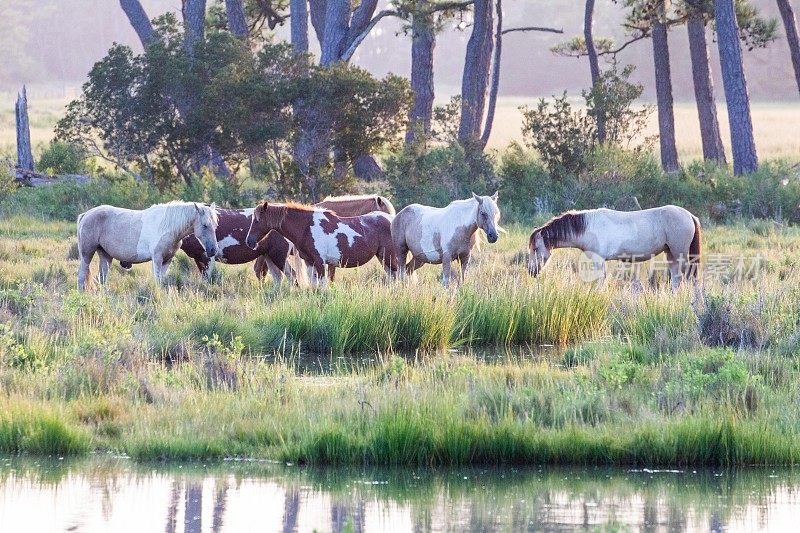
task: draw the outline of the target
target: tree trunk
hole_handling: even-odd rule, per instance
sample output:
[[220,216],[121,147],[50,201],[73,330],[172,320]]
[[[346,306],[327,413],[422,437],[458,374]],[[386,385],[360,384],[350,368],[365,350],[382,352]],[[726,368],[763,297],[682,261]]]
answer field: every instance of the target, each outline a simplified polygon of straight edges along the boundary
[[737,175],[754,172],[758,166],[757,150],[754,141],[749,98],[743,65],[734,4],[734,0],[714,0],[714,10],[717,32],[717,39],[731,135],[734,171]]
[[667,172],[676,172],[678,168],[678,159],[675,138],[675,132],[673,102],[667,30],[666,24],[663,17],[664,13],[664,2],[660,1],[657,7],[659,12],[652,26],[652,39],[654,58],[659,135],[662,168]]
[[474,19],[472,33],[467,45],[464,69],[462,79],[462,105],[458,137],[460,143],[465,146],[473,145],[480,137],[480,129],[483,119],[487,89],[489,78],[493,45],[493,6],[490,0],[476,0],[474,6]]
[[226,9],[226,13],[228,21],[228,27],[231,33],[235,36],[245,40],[248,38],[249,32],[247,23],[242,2],[242,0],[225,0]]
[[[595,0],[587,0],[585,5],[584,22],[584,37],[587,53],[589,59],[592,87],[595,87],[600,81],[600,75],[599,60],[593,38],[593,17]],[[605,112],[601,106],[596,111],[597,137],[599,142],[603,143],[606,139]]]
[[795,17],[794,12],[789,0],[777,0],[777,2],[784,26],[787,40],[790,50],[791,56],[796,82],[798,86],[798,91],[800,91],[800,38]]
[[155,37],[154,31],[151,23],[139,0],[120,0],[120,5],[128,18],[131,25],[134,29],[142,44],[146,48],[152,42]]
[[182,0],[182,13],[184,24],[184,46],[188,55],[192,56],[195,43],[203,39],[205,34],[205,26],[206,0]]
[[16,122],[17,160],[17,164],[22,170],[35,171],[31,146],[26,87],[23,85],[22,89],[18,96],[15,107]]
[[326,0],[325,13],[324,33],[323,38],[320,44],[321,48],[320,64],[323,66],[329,66],[339,61],[344,50],[349,28],[349,21],[351,14],[351,5],[350,0]]
[[407,145],[412,145],[418,133],[425,138],[430,134],[434,96],[434,61],[433,57],[436,41],[433,16],[427,11],[430,6],[429,0],[420,0],[415,11],[412,15],[412,49],[411,86],[414,95],[412,107],[409,113],[409,123],[405,141]]
[[502,0],[496,0],[497,27],[495,33],[495,44],[491,84],[489,92],[488,106],[485,124],[481,138],[481,148],[485,148],[487,144],[491,134],[494,119],[499,88],[501,66],[502,50],[502,37],[503,25]]
[[701,13],[693,11],[688,20],[687,27],[688,31],[694,88],[700,126],[704,160],[715,161],[722,165],[726,164],[724,146],[722,142],[714,95],[713,83],[710,71],[705,22]]
[[308,15],[307,0],[290,0],[290,7],[291,45],[295,53],[307,53],[309,48],[308,37]]

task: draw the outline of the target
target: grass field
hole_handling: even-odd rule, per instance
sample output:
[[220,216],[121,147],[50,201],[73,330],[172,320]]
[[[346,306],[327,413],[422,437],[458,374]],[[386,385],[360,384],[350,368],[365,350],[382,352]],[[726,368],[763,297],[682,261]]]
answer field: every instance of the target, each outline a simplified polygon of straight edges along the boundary
[[228,456],[263,457],[300,463],[443,464],[541,463],[670,465],[795,464],[800,457],[800,369],[796,355],[800,342],[800,274],[797,270],[800,230],[761,220],[706,228],[704,284],[672,295],[659,275],[640,272],[641,286],[630,283],[631,273],[611,269],[620,279],[601,285],[583,283],[574,270],[576,254],[559,252],[540,279],[528,279],[520,260],[528,229],[513,225],[497,245],[484,245],[467,283],[455,291],[440,287],[437,267],[425,266],[412,287],[387,286],[377,265],[339,273],[336,285],[326,292],[259,285],[247,267],[221,267],[218,281],[208,286],[185,259],[178,259],[163,290],[154,285],[147,264],[126,273],[114,266],[108,288],[82,294],[75,292],[74,224],[13,217],[0,223],[0,451],[62,454],[104,450],[127,453],[138,459],[210,459]]
[[[786,159],[800,161],[800,137],[797,133],[800,129],[800,104],[788,102],[773,103],[753,102],[752,107],[754,133],[760,157],[764,159]],[[499,98],[496,116],[489,147],[495,149],[505,148],[511,141],[521,141],[522,116],[517,107],[523,105],[534,106],[537,98]],[[69,100],[65,98],[47,98],[30,100],[30,115],[32,143],[38,152],[53,136],[53,127],[64,112],[64,108]],[[680,158],[685,162],[702,158],[702,150],[696,109],[693,103],[675,103],[677,146]],[[0,92],[0,154],[15,154],[14,95]],[[718,105],[718,113],[721,125],[723,140],[730,159],[730,136],[727,124],[727,111],[723,103]],[[650,120],[647,135],[657,134],[657,118],[654,112]]]

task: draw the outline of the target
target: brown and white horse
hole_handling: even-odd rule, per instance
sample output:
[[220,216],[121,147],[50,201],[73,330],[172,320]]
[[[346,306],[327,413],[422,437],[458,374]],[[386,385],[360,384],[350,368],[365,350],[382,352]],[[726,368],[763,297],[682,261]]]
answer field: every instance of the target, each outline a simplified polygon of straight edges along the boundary
[[391,215],[396,215],[395,208],[387,198],[377,195],[346,195],[342,196],[329,196],[314,206],[335,211],[338,216],[343,217],[359,216],[374,211],[381,211]]
[[[305,269],[291,252],[292,245],[278,233],[272,232],[259,242],[258,247],[254,250],[245,244],[245,238],[250,227],[254,208],[242,209],[226,209],[216,208],[219,219],[217,234],[220,250],[217,260],[226,264],[244,264],[255,260],[253,268],[258,279],[263,279],[269,271],[276,286],[280,283],[284,275],[291,281],[303,281],[306,276]],[[340,216],[358,216],[374,211],[381,211],[394,215],[395,211],[390,201],[382,196],[372,195],[348,195],[350,196],[328,197],[316,205],[333,210]],[[181,249],[194,260],[201,274],[208,277],[213,270],[214,257],[209,259],[196,239],[189,237],[182,242]]]
[[529,240],[528,270],[531,275],[537,276],[555,248],[577,248],[589,256],[599,277],[605,277],[605,260],[619,260],[629,262],[646,261],[663,252],[667,256],[673,289],[678,288],[683,278],[697,278],[701,249],[701,227],[698,218],[682,207],[669,205],[661,207],[628,212],[605,209],[566,212],[550,220],[542,226],[533,230]]
[[[255,209],[246,242],[253,250],[270,231],[278,232],[295,246],[301,258],[309,265],[313,283],[325,285],[328,278],[326,271],[338,267],[349,268],[361,266],[376,257],[381,261],[387,274],[393,277],[398,270],[391,235],[391,224],[392,216],[383,212],[376,212],[354,217],[339,217],[334,212],[321,208],[292,203],[286,204],[271,204],[264,202]],[[330,280],[334,279],[331,271]]]
[[208,258],[198,240],[191,237],[185,238],[181,244],[181,249],[194,260],[201,274],[207,277],[212,273],[214,260],[227,264],[243,264],[258,260],[262,261],[258,268],[254,268],[257,278],[262,279],[268,270],[276,284],[280,283],[283,273],[292,281],[295,269],[287,261],[290,252],[291,244],[278,234],[273,233],[259,243],[258,247],[254,250],[244,244],[251,222],[254,208],[236,210],[217,208],[216,211],[219,222],[216,233],[219,252],[216,258]]
[[175,201],[164,204],[158,204],[144,210],[132,210],[106,205],[97,206],[79,215],[77,219],[77,232],[80,263],[78,275],[78,290],[84,290],[90,264],[95,253],[100,254],[100,283],[105,284],[112,259],[117,259],[123,267],[130,268],[132,264],[152,261],[153,272],[157,281],[161,283],[171,261],[184,238],[188,236],[200,245],[205,256],[213,257],[218,252],[215,232],[218,222],[215,205],[207,206],[201,204]]
[[392,221],[392,235],[400,264],[405,264],[407,253],[411,252],[412,258],[401,271],[401,277],[412,273],[425,263],[442,264],[443,270],[442,283],[448,287],[451,277],[452,261],[458,259],[461,266],[459,282],[463,280],[470,261],[471,252],[476,242],[476,231],[480,228],[485,232],[490,243],[497,242],[499,232],[505,231],[499,226],[500,212],[497,205],[498,193],[491,196],[479,196],[474,194],[471,199],[454,201],[444,208],[438,208],[414,204],[404,207]]

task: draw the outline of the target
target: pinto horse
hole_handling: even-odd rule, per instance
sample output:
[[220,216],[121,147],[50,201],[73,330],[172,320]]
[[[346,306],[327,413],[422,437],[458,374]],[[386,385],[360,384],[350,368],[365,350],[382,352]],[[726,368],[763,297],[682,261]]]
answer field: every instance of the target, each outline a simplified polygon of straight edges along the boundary
[[528,270],[531,275],[537,276],[555,248],[578,248],[591,258],[595,270],[605,277],[605,260],[619,260],[629,262],[646,261],[665,251],[669,266],[672,288],[676,289],[684,278],[697,278],[701,249],[701,227],[698,218],[682,207],[669,205],[660,207],[630,212],[605,209],[566,212],[550,220],[542,226],[533,230],[529,240]]
[[157,281],[161,283],[170,263],[182,240],[189,235],[201,246],[205,255],[212,257],[218,253],[215,232],[218,222],[215,205],[207,206],[195,203],[175,201],[170,203],[154,205],[144,210],[130,210],[107,205],[97,206],[79,215],[77,219],[77,232],[80,263],[78,275],[78,290],[84,290],[90,264],[95,253],[100,254],[100,283],[106,283],[111,262],[116,258],[124,268],[130,268],[132,264],[152,261],[153,272]]
[[329,196],[319,203],[315,204],[315,206],[335,211],[338,216],[345,217],[359,216],[374,211],[381,211],[394,216],[396,213],[395,209],[391,202],[385,197],[376,195],[346,195],[344,196]]
[[[272,276],[275,283],[279,284],[284,273],[291,281],[295,271],[287,260],[290,254],[291,244],[278,234],[271,234],[260,242],[255,251],[244,244],[247,233],[251,223],[254,208],[235,210],[216,208],[219,221],[216,232],[219,252],[215,260],[227,264],[245,264],[259,259],[263,262],[254,269],[258,278],[262,279],[268,271]],[[197,239],[188,236],[181,244],[181,249],[194,260],[201,274],[208,278],[213,270],[214,259],[207,256]]]
[[[476,242],[476,231],[480,228],[485,232],[490,243],[497,242],[498,233],[505,231],[499,226],[500,212],[497,205],[498,193],[491,196],[479,196],[474,194],[471,199],[454,201],[444,208],[438,208],[414,204],[407,206],[400,211],[392,222],[392,234],[399,264],[405,264],[405,268],[401,270],[401,278],[406,274],[411,275],[414,271],[425,263],[442,264],[443,272],[442,282],[447,287],[451,279],[452,260],[458,259],[461,267],[460,275],[457,280],[462,282],[469,264],[472,250]],[[406,265],[407,254],[410,250],[412,257]]]
[[[244,264],[255,260],[253,268],[258,280],[262,279],[269,273],[277,286],[284,275],[290,280],[305,279],[305,265],[300,265],[290,243],[276,232],[272,232],[259,242],[258,247],[254,250],[245,244],[245,238],[251,225],[253,208],[235,210],[217,208],[219,223],[217,230],[217,237],[220,248],[219,261],[226,264]],[[348,195],[350,196],[327,197],[316,206],[334,210],[340,216],[358,216],[374,211],[381,211],[394,215],[395,211],[390,201],[382,196],[374,195]],[[194,260],[201,274],[208,277],[213,270],[213,258],[209,259],[196,239],[188,238],[183,241],[181,248],[188,256]]]
[[[332,270],[338,267],[349,268],[361,266],[375,257],[380,259],[387,274],[392,277],[396,274],[397,266],[391,235],[391,224],[392,216],[383,212],[376,212],[354,217],[339,217],[334,212],[321,208],[292,203],[286,204],[271,204],[264,202],[255,209],[246,240],[247,245],[255,249],[266,235],[273,230],[294,244],[301,258],[309,265],[314,285],[325,285],[327,281],[326,270]],[[330,273],[331,281],[334,274]]]

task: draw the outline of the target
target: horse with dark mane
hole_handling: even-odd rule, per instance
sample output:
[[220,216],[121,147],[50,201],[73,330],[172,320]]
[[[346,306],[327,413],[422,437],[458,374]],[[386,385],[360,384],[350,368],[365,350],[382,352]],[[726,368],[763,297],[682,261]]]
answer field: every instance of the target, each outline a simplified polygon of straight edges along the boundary
[[314,284],[326,284],[328,277],[333,280],[333,270],[337,267],[349,268],[361,266],[376,257],[383,263],[386,273],[393,277],[398,269],[391,234],[391,221],[393,216],[380,211],[354,217],[340,217],[335,213],[326,209],[294,203],[282,204],[271,204],[264,202],[254,210],[251,225],[246,238],[246,244],[254,250],[258,247],[262,239],[272,231],[279,233],[294,245],[300,256],[309,266]]
[[668,260],[673,290],[677,288],[683,279],[697,277],[701,250],[701,227],[698,218],[682,207],[669,205],[661,207],[630,212],[605,209],[566,212],[553,218],[542,226],[533,230],[529,240],[528,271],[535,277],[549,259],[553,248],[578,248],[591,257],[596,270],[605,276],[605,260],[619,260],[629,262],[646,261],[663,252]]

